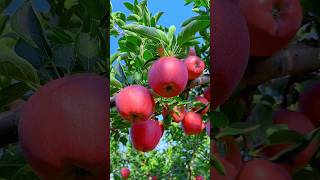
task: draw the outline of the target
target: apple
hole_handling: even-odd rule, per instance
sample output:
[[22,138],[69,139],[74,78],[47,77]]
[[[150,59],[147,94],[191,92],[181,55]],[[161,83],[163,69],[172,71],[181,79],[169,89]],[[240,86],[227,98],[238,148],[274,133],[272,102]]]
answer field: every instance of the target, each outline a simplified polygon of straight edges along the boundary
[[209,87],[205,89],[204,92],[204,97],[208,100],[206,101],[210,102],[210,87]]
[[148,180],[157,180],[157,176],[152,176],[148,178],[150,179]]
[[184,63],[186,64],[188,71],[188,78],[189,80],[193,80],[197,78],[201,75],[205,68],[205,63],[197,56],[189,56],[185,59]]
[[148,119],[153,114],[155,106],[154,98],[147,88],[144,87],[140,85],[133,85],[126,87],[120,91],[116,97],[116,104],[117,110],[121,116],[123,118],[129,121],[129,122],[144,121]]
[[184,119],[183,119],[182,123],[182,127],[185,133],[185,134],[189,135],[200,134],[203,129],[203,125],[201,116],[197,113],[193,112],[187,112]]
[[310,119],[316,127],[320,127],[320,113],[319,109],[320,105],[320,82],[318,82],[313,84],[302,93],[299,98],[299,107],[300,111]]
[[159,123],[160,122],[150,119],[149,120],[137,122],[133,123],[131,127],[130,134],[131,140],[133,145],[135,149],[139,151],[146,152],[153,150],[158,144],[161,138],[163,132]]
[[239,175],[238,180],[291,180],[291,178],[289,174],[285,169],[278,165],[267,160],[259,159],[255,159],[248,162],[246,162]]
[[196,175],[195,180],[204,180],[204,177],[202,176],[197,176]]
[[212,72],[212,79],[210,82],[210,87],[214,87],[213,96],[213,100],[211,105],[213,109],[222,104],[229,98],[237,87],[245,72],[248,63],[250,43],[247,25],[245,19],[241,14],[238,5],[238,0],[215,0],[211,5],[211,12],[210,10],[211,22],[210,31],[212,32],[211,39],[212,48],[210,48],[210,60],[211,58],[210,72]]
[[123,179],[128,179],[130,175],[130,171],[127,167],[123,167],[122,169],[121,167],[121,175]]
[[49,180],[64,179],[68,180],[75,179],[109,179],[109,160],[109,139],[108,135],[109,129],[109,113],[107,113],[109,107],[109,103],[108,79],[94,74],[76,74],[54,80],[44,85],[35,93],[29,99],[23,108],[19,124],[19,142],[25,157],[35,172],[44,179]]
[[206,105],[206,106],[203,110],[199,111],[198,110],[202,109],[201,107],[203,106],[197,106],[191,109],[194,111],[198,111],[198,113],[200,113],[202,115],[206,114],[208,112],[209,108],[208,103],[209,103],[207,99],[205,97],[199,96],[195,99],[195,102],[201,102],[201,103]]
[[270,56],[282,49],[286,47],[290,40],[294,37],[300,26],[302,22],[302,9],[299,0],[263,0],[265,1],[257,0],[240,0],[239,4],[241,12],[246,18],[250,36],[250,55],[260,57],[266,56]]
[[223,144],[225,151],[224,153],[220,153],[217,146],[217,142],[212,143],[212,148],[211,150],[218,158],[226,161],[233,165],[235,168],[237,173],[236,174],[239,172],[243,164],[242,156],[241,155],[240,148],[236,141],[235,141],[234,137],[230,136],[225,136],[220,139]]
[[154,91],[159,95],[167,98],[176,96],[180,94],[185,88],[187,84],[188,78],[188,71],[186,66],[183,61],[176,59],[178,58],[172,57],[162,57],[157,60],[151,67],[148,73],[148,80],[149,84]]
[[225,170],[225,174],[223,175],[219,174],[219,173],[215,168],[211,168],[210,175],[211,178],[215,180],[235,180],[237,176],[238,172],[234,165],[233,165],[229,162],[224,159],[219,159],[222,164],[223,165]]
[[174,122],[178,123],[182,121],[184,118],[187,112],[184,105],[179,105],[181,106],[174,106],[171,113],[172,117]]
[[[312,123],[307,117],[300,113],[286,110],[282,110],[275,112],[273,116],[273,123],[276,124],[283,124],[288,125],[289,130],[293,130],[303,134],[306,134],[310,132],[315,129],[314,125]],[[278,163],[280,164],[284,167],[291,173],[293,173],[298,170],[306,166],[309,162],[311,158],[316,151],[317,147],[317,142],[311,142],[305,149],[293,157],[293,159],[289,161],[282,162]],[[269,157],[271,157],[279,153],[290,146],[292,144],[278,144],[280,145],[275,145],[267,147],[262,151]]]

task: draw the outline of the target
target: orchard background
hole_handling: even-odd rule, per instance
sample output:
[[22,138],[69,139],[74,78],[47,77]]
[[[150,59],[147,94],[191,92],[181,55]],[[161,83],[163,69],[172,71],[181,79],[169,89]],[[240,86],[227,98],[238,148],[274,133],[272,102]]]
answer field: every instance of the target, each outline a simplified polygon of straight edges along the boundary
[[[19,119],[19,100],[25,100],[38,88],[50,80],[68,74],[79,72],[96,72],[108,76],[109,74],[107,33],[109,20],[108,16],[109,11],[99,9],[108,6],[108,2],[103,1],[103,6],[97,1],[68,0],[64,1],[41,1],[33,0],[23,4],[21,0],[5,0],[0,2],[0,112],[0,179],[37,179],[24,159],[17,143],[16,123]],[[221,139],[225,136],[233,136],[240,147],[242,156],[245,161],[260,156],[259,151],[262,147],[275,143],[294,142],[295,146],[272,158],[273,162],[288,161],[306,147],[311,140],[319,139],[319,129],[304,135],[289,130],[284,126],[276,126],[271,123],[272,113],[283,108],[298,111],[298,97],[311,83],[319,81],[320,59],[319,61],[320,5],[317,0],[300,0],[303,10],[303,22],[296,36],[287,48],[270,57],[264,58],[254,58],[255,61],[250,61],[245,75],[238,89],[226,104],[219,107],[215,112],[210,114],[212,127],[211,134],[212,143],[222,144],[219,153],[225,151]],[[202,175],[208,177],[208,172],[211,164],[220,172],[224,171],[220,162],[215,155],[209,156],[208,137],[205,133],[195,137],[185,137],[179,125],[167,122],[167,128],[163,139],[181,144],[166,145],[164,150],[154,151],[144,155],[131,148],[128,134],[129,124],[120,118],[115,110],[111,108],[111,158],[112,174],[116,179],[122,166],[128,166],[133,169],[131,176],[149,177],[149,175],[191,177]],[[142,35],[137,30],[135,26],[131,26],[124,30],[120,27],[136,22],[141,25],[149,27],[153,25],[164,32],[166,36],[159,35],[167,38],[174,28],[162,27],[158,24],[155,17],[147,16],[147,13],[130,16],[112,12],[110,34],[115,37],[120,32],[133,32],[135,36],[119,40],[119,52],[110,57],[112,66],[110,74],[110,94],[115,93],[123,87],[133,83],[140,83],[147,86],[145,72],[152,61],[158,58],[157,47],[152,46],[142,51],[137,44],[142,37],[148,40],[143,43],[157,45],[158,34],[152,32]],[[195,39],[181,38],[187,41],[185,45],[178,43],[182,50],[177,52],[166,43],[162,44],[169,53],[174,53],[180,58],[186,58],[189,47],[196,47],[197,54],[206,61],[207,68],[209,68],[209,34],[202,32],[196,35],[204,39],[196,43]],[[192,37],[196,32],[206,29],[208,18],[208,12],[202,13],[201,9],[193,8],[201,16],[186,22],[182,30],[176,33],[176,37]],[[313,154],[309,164],[292,175],[293,179],[319,179],[319,144],[317,152]],[[202,93],[204,87],[208,86],[208,77],[204,76],[191,84],[191,97]],[[209,8],[206,0],[185,1],[196,7]],[[175,103],[193,103],[179,97],[167,101]],[[197,150],[196,157],[191,159],[194,141],[201,142],[199,146],[194,146]],[[123,64],[113,63],[124,57],[129,63]],[[172,155],[170,159],[164,152],[171,148]],[[183,171],[176,169],[170,169],[174,166],[183,167]],[[183,156],[194,161],[180,161]],[[160,115],[161,105],[156,112]],[[202,152],[208,156],[199,157]],[[125,148],[120,148],[120,144],[125,144]],[[114,96],[109,100],[114,103]],[[191,149],[191,152],[185,152],[186,149]],[[133,62],[133,56],[138,56]],[[137,69],[139,73],[133,74]],[[119,27],[118,31],[113,27]],[[126,157],[121,159],[116,157]]]
[[[156,107],[154,114],[155,118],[164,123],[165,131],[158,146],[152,151],[144,153],[137,151],[132,145],[129,133],[131,123],[121,118],[118,113],[116,107],[111,107],[110,111],[111,129],[110,158],[111,156],[111,177],[117,180],[121,178],[120,171],[122,167],[127,167],[130,171],[130,178],[135,179],[147,179],[150,177],[155,176],[160,179],[168,178],[171,179],[185,179],[201,175],[209,179],[210,158],[209,154],[210,150],[210,139],[204,130],[201,134],[192,136],[186,136],[181,127],[181,123],[172,122],[172,115],[167,118],[163,118],[162,111],[166,108],[165,104],[169,105],[170,110],[176,105],[186,105],[190,108],[195,104],[194,100],[197,96],[202,95],[204,90],[209,84],[209,69],[210,65],[209,56],[210,45],[209,16],[209,1],[184,1],[189,9],[183,7],[183,3],[172,3],[175,5],[176,13],[171,13],[178,16],[181,8],[186,9],[193,15],[176,24],[167,27],[159,23],[161,17],[164,23],[166,19],[177,18],[173,16],[166,16],[166,12],[153,12],[148,8],[148,4],[156,5],[161,2],[149,1],[145,0],[139,1],[132,1],[124,2],[124,5],[130,13],[112,11],[111,15],[110,34],[118,39],[116,52],[111,55],[110,62],[111,66],[110,79],[110,94],[115,94],[124,87],[136,84],[142,85],[150,89],[147,79],[150,66],[161,56],[175,56],[181,59],[187,58],[189,52],[189,48],[195,48],[196,54],[204,60],[206,65],[206,69],[202,76],[188,84],[189,88],[184,91],[181,95],[171,98],[163,98],[155,95]],[[208,114],[202,117],[204,124],[208,119]],[[183,9],[181,14],[186,14]],[[177,4],[182,4],[179,8]],[[183,77],[175,77],[179,79]]]
[[108,34],[109,14],[107,1],[93,0],[88,1],[78,0],[54,1],[40,0],[2,0],[0,3],[0,114],[0,179],[39,179],[35,174],[24,158],[17,141],[17,123],[19,119],[21,107],[28,98],[40,87],[50,81],[57,78],[77,73],[93,72],[108,77],[109,73],[108,69],[109,51]]

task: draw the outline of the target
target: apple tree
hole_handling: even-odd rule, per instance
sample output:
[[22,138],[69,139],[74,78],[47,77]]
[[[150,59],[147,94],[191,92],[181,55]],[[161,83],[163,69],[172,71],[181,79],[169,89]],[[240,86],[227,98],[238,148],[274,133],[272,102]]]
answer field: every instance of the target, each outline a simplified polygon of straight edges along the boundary
[[[110,34],[118,39],[117,52],[110,56],[110,94],[114,94],[110,100],[110,121],[111,125],[110,136],[111,178],[118,179],[126,177],[128,173],[122,173],[121,168],[128,168],[130,172],[129,178],[137,179],[141,178],[145,179],[150,178],[190,179],[197,176],[202,176],[209,180],[210,158],[210,138],[204,129],[209,116],[207,112],[210,103],[203,96],[205,90],[209,85],[210,53],[210,36],[209,1],[184,1],[188,4],[192,4],[193,8],[189,11],[195,11],[197,15],[181,22],[181,31],[177,32],[175,24],[168,28],[158,23],[164,12],[149,12],[148,3],[156,3],[145,0],[139,1],[135,0],[131,2],[124,2],[125,7],[129,10],[129,14],[111,11]],[[164,131],[160,141],[147,136],[157,137],[154,132],[146,133],[150,131],[161,131],[159,129],[139,124],[138,119],[129,117],[130,111],[135,111],[137,117],[143,114],[157,122],[161,122]],[[191,56],[201,58],[199,62],[205,66],[196,77],[188,80],[188,76],[184,62]],[[200,127],[194,135],[187,135],[188,127],[187,117],[196,123],[196,118],[200,119]],[[167,85],[165,80],[158,80],[165,77],[175,82],[185,81],[184,87],[177,93],[173,95],[169,93],[174,92],[179,87]],[[165,62],[171,62],[174,69],[170,70],[165,68]],[[155,86],[166,86],[168,91],[163,92]],[[151,144],[154,146],[146,151],[142,148]],[[185,115],[187,111],[194,111],[196,115]],[[197,96],[202,97],[207,102],[197,101]],[[154,101],[154,108],[152,112],[152,101],[150,95]],[[139,130],[138,126],[147,127]],[[161,68],[167,70],[161,72]],[[197,115],[203,111],[203,115]],[[144,106],[139,110],[139,106]],[[171,78],[174,74],[178,75]],[[144,143],[139,144],[140,140]],[[160,81],[163,83],[156,84]],[[151,116],[149,110],[151,108]]]

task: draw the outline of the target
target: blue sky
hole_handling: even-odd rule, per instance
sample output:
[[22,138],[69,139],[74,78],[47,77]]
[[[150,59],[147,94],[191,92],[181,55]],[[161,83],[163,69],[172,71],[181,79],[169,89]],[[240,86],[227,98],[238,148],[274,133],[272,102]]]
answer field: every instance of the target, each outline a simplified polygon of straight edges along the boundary
[[[184,0],[148,0],[148,7],[153,14],[154,14],[160,11],[164,12],[163,16],[160,19],[159,24],[163,25],[167,27],[174,25],[176,26],[178,32],[180,31],[180,27],[182,23],[183,22],[187,19],[195,15],[196,14],[192,12],[192,5],[184,6],[185,3]],[[125,7],[122,2],[128,2],[133,3],[134,0],[111,0],[113,7],[113,11],[119,11],[128,14],[129,12]],[[111,55],[115,53],[118,46],[117,44],[117,40],[115,38],[111,37],[110,42],[111,43],[110,50]]]

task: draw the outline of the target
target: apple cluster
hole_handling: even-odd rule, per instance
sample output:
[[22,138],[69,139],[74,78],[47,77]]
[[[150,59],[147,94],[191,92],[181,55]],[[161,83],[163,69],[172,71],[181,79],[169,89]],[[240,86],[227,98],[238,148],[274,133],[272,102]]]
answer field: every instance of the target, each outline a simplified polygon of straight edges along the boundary
[[[158,121],[154,119],[155,103],[154,96],[146,87],[139,85],[133,85],[125,87],[121,90],[116,97],[116,104],[117,110],[122,118],[132,123],[131,124],[130,136],[132,143],[135,149],[139,151],[146,152],[153,150],[159,142],[164,132],[164,127],[162,121]],[[193,80],[201,76],[205,68],[205,63],[191,50],[187,58],[183,60],[178,59],[175,57],[161,57],[153,63],[148,72],[148,82],[153,92],[164,98],[171,98],[180,95],[185,89],[189,80]],[[195,106],[188,112],[184,105],[175,106],[171,109],[166,104],[161,112],[164,119],[171,115],[174,122],[178,123],[182,122],[182,126],[185,134],[192,135],[201,133],[205,126],[202,120],[202,115],[206,114],[209,109],[210,94],[209,89],[205,89],[205,97],[201,96],[198,97],[194,100],[200,102],[206,106],[204,109],[202,106]]]
[[[302,19],[302,9],[299,0],[266,0],[262,1],[258,0],[216,0],[215,3],[211,3],[211,11],[212,23],[210,29],[212,33],[211,37],[212,47],[210,51],[213,71],[212,85],[214,89],[212,106],[214,108],[224,103],[230,97],[237,87],[241,80],[244,74],[250,57],[268,57],[273,55],[286,47],[293,38],[301,25]],[[250,58],[253,62],[255,58]]]

